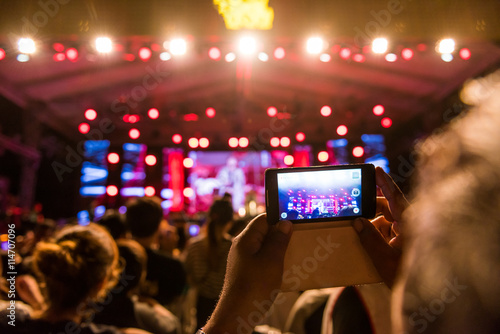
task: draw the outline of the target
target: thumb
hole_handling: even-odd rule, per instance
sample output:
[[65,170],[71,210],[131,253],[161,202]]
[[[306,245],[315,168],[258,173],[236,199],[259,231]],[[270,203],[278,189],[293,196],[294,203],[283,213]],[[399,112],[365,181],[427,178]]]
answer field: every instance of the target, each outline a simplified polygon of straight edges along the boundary
[[390,246],[385,240],[381,233],[377,230],[375,226],[366,219],[362,218],[357,218],[353,223],[354,228],[358,234],[361,244],[371,259],[380,276],[389,287],[392,287],[396,276],[399,265],[401,255],[400,251]]
[[284,262],[285,253],[287,249],[292,233],[292,223],[289,221],[279,221],[276,225],[271,227],[262,245],[259,255],[263,256],[272,261],[278,264]]

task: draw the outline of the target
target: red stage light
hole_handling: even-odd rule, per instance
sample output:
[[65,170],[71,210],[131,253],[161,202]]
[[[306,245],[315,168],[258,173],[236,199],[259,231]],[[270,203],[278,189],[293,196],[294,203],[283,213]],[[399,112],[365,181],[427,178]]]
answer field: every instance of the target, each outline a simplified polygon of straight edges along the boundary
[[4,49],[0,48],[0,60],[3,60],[5,58],[6,54]]
[[373,111],[374,115],[379,116],[383,114],[384,114],[385,110],[384,106],[380,105],[377,105],[373,107]]
[[208,52],[209,58],[210,58],[217,61],[221,59],[221,50],[216,47],[211,47]]
[[53,45],[53,49],[57,52],[63,52],[65,47],[64,46],[62,43],[54,43]]
[[151,197],[155,195],[156,191],[155,193],[155,188],[151,186],[146,186],[144,190],[145,196]]
[[238,142],[240,147],[244,148],[248,147],[249,143],[249,139],[245,137],[241,137]]
[[97,116],[97,112],[93,109],[87,109],[84,114],[86,119],[90,121],[95,120]]
[[305,135],[304,133],[300,132],[299,131],[296,135],[296,139],[299,143],[300,142],[304,141],[306,136]]
[[139,57],[142,61],[146,61],[150,59],[152,55],[152,51],[148,48],[147,47],[143,47],[139,49],[139,54],[138,52]]
[[145,163],[149,166],[153,166],[157,163],[157,159],[155,155],[147,155],[145,158]]
[[198,115],[194,113],[188,113],[183,116],[184,121],[188,122],[191,121],[197,121],[198,119]]
[[322,116],[327,117],[331,115],[332,111],[331,107],[330,107],[326,105],[321,108],[320,112]]
[[401,57],[405,60],[409,60],[413,58],[414,53],[412,49],[408,48],[404,48],[401,52]]
[[207,117],[211,118],[215,117],[216,113],[216,110],[214,108],[210,107],[208,108],[207,108],[205,112]]
[[283,147],[287,147],[289,146],[291,142],[289,137],[282,137],[280,141],[281,146]]
[[279,47],[274,50],[274,55],[275,59],[280,60],[284,58],[286,54],[285,49],[283,47]]
[[270,140],[270,145],[273,147],[278,147],[280,144],[280,139],[277,137],[272,137]]
[[199,141],[199,146],[202,148],[207,148],[209,145],[209,140],[206,138],[200,138]]
[[417,50],[421,52],[426,51],[427,49],[427,45],[423,43],[421,43],[417,45]]
[[288,166],[289,166],[293,165],[294,161],[294,157],[291,155],[286,155],[284,158],[284,163]]
[[467,48],[462,48],[459,52],[459,54],[462,59],[466,60],[470,59],[471,55],[471,51]]
[[135,60],[135,55],[131,54],[124,54],[123,57],[124,60],[131,62]]
[[123,116],[123,121],[128,123],[129,121],[130,115],[126,114]]
[[278,111],[276,107],[272,106],[270,107],[268,107],[267,112],[268,116],[273,117],[277,115]]
[[90,125],[87,123],[81,123],[78,128],[80,133],[85,134],[89,132],[90,130]]
[[320,162],[324,162],[328,161],[329,157],[329,156],[328,152],[324,151],[320,151],[322,152],[319,152],[317,157]]
[[179,134],[174,134],[172,137],[172,141],[176,144],[178,144],[182,142],[182,136]]
[[150,119],[158,119],[159,115],[159,113],[158,109],[154,108],[151,108],[150,110],[149,108],[148,115]]
[[183,161],[183,166],[186,168],[192,168],[194,164],[194,163],[193,159],[189,158],[185,158]]
[[388,128],[392,126],[392,122],[391,118],[387,117],[386,117],[381,120],[381,124],[384,128]]
[[339,126],[338,126],[336,131],[339,136],[343,136],[347,134],[348,130],[348,129],[345,125],[341,125]]
[[66,55],[63,53],[57,53],[53,55],[53,60],[57,62],[60,62],[65,60],[66,59]]
[[351,50],[348,48],[342,48],[339,52],[339,56],[343,59],[348,59],[351,55]]
[[366,58],[363,54],[354,54],[352,58],[355,62],[361,63],[365,62]]
[[364,155],[364,151],[363,147],[359,146],[355,147],[354,146],[352,153],[354,157],[358,157],[358,158],[363,156]]
[[106,192],[108,195],[109,196],[116,196],[118,193],[118,188],[116,186],[112,185],[108,186],[107,185]]
[[140,136],[140,131],[137,129],[134,128],[129,131],[129,137],[132,139],[138,139]]
[[196,138],[193,137],[189,139],[188,142],[189,147],[193,148],[197,148],[199,145],[199,140]]
[[109,153],[107,158],[109,163],[112,164],[117,164],[119,162],[120,158],[118,154],[116,153]]
[[194,194],[194,190],[192,188],[188,187],[185,187],[183,191],[183,195],[188,198],[192,197]]
[[235,148],[237,147],[239,143],[238,138],[234,137],[230,137],[232,138],[229,138],[228,143],[230,147]]
[[67,59],[73,62],[77,61],[78,57],[78,52],[76,48],[70,48],[66,50],[66,55]]
[[138,122],[140,119],[141,118],[137,115],[129,115],[128,120],[128,122],[133,124]]
[[397,61],[397,57],[398,58],[396,54],[392,53],[389,53],[385,55],[385,60],[388,62],[393,62]]

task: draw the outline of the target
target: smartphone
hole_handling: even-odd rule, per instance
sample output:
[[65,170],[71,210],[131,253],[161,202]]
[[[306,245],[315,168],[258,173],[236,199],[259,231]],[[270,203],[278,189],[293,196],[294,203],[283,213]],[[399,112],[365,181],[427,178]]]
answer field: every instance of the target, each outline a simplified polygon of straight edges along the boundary
[[265,173],[266,203],[267,217],[269,224],[275,224],[280,220],[288,220],[294,223],[303,223],[347,220],[354,219],[358,217],[373,218],[376,211],[376,199],[375,166],[371,164],[353,164],[349,165],[278,168],[267,169]]

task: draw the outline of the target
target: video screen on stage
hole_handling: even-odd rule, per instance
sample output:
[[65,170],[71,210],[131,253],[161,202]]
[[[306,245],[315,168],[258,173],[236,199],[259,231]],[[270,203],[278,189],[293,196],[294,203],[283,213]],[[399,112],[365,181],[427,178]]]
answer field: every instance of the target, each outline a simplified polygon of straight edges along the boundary
[[126,189],[129,188],[143,187],[146,176],[145,169],[145,164],[144,159],[146,155],[147,150],[147,146],[143,144],[131,143],[124,143],[123,146],[123,160],[121,176],[122,183],[122,187]]
[[92,139],[84,142],[84,160],[82,164],[81,174],[81,183],[80,194],[85,197],[92,197],[104,195],[106,191],[106,186],[108,175],[108,168],[106,158],[109,150],[110,142],[106,140],[93,141]]
[[192,209],[198,211],[207,211],[215,198],[219,198],[227,194],[231,195],[232,199],[233,209],[237,212],[244,208],[248,202],[252,202],[258,205],[264,205],[265,202],[264,173],[267,168],[286,167],[283,162],[283,158],[287,153],[283,151],[234,152],[218,151],[207,152],[201,151],[191,151],[187,156],[193,160],[194,164],[190,171],[188,179],[189,186],[193,189],[195,194],[191,202]]

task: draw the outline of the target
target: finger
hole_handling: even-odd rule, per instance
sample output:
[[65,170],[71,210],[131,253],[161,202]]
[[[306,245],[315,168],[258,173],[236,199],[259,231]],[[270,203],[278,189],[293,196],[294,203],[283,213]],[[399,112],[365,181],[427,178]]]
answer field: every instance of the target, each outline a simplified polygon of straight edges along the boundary
[[269,226],[267,222],[266,214],[263,213],[252,220],[240,234],[235,240],[239,247],[247,254],[256,254],[260,249],[268,232]]
[[285,255],[286,250],[292,234],[292,223],[289,221],[281,221],[275,226],[271,227],[262,245],[259,255],[264,257],[276,263],[276,265],[283,265],[283,262]]
[[377,215],[378,215],[382,214],[385,218],[387,220],[393,223],[394,219],[391,212],[391,211],[389,207],[389,203],[385,197],[377,197],[376,201],[376,205]]
[[402,213],[408,205],[408,203],[402,192],[391,177],[381,168],[377,166],[376,171],[376,183],[381,189],[384,195],[387,199],[392,216],[395,220],[400,221]]
[[392,223],[386,220],[384,216],[380,216],[370,221],[372,225],[374,225],[376,229],[380,232],[386,241],[392,240],[390,239],[394,237],[394,236],[392,232]]

